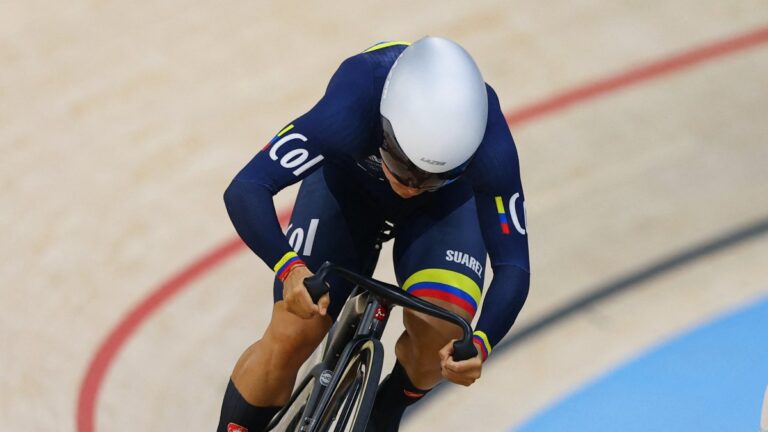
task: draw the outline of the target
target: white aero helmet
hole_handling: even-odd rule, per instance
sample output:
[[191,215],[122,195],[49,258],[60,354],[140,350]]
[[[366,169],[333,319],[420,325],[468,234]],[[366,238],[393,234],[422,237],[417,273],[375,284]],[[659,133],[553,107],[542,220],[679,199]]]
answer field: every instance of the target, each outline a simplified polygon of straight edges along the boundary
[[430,190],[434,190],[457,178],[464,170],[482,141],[485,132],[488,114],[487,94],[484,80],[472,57],[459,45],[447,39],[438,37],[424,37],[405,49],[398,58],[390,70],[383,88],[380,109],[384,134],[384,140],[380,150],[384,163],[397,180],[408,186]]

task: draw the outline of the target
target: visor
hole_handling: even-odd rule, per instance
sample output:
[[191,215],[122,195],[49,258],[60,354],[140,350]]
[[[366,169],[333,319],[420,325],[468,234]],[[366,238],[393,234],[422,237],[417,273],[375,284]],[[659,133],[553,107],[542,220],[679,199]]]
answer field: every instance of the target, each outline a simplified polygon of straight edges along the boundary
[[452,182],[459,177],[469,163],[468,161],[458,167],[443,173],[432,173],[425,171],[417,166],[407,157],[398,143],[389,120],[382,116],[383,137],[383,143],[380,148],[380,152],[383,162],[395,178],[404,185],[411,187],[429,191],[433,191]]

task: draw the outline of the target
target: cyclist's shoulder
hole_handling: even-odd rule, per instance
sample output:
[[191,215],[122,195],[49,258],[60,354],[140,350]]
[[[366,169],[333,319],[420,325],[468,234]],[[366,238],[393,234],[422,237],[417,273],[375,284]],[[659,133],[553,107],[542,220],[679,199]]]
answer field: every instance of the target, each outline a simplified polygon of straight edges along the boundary
[[[407,46],[407,42],[383,42],[374,45],[343,60],[333,75],[328,85],[323,106],[338,111],[341,107],[348,117],[361,121],[360,116],[378,118],[378,109],[384,84],[388,73],[398,56]],[[374,123],[365,120],[365,124]]]
[[484,137],[467,171],[467,176],[471,179],[473,184],[489,187],[498,187],[499,183],[519,182],[519,161],[515,141],[510,130],[500,104],[498,95],[492,86],[486,83],[488,98],[488,119]]
[[387,42],[380,42],[350,56],[343,61],[337,73],[341,72],[346,75],[358,77],[369,81],[373,88],[378,89],[382,88],[389,72],[396,60],[402,52],[410,43],[402,41],[389,41]]
[[486,83],[486,87],[488,100],[488,114],[485,134],[478,150],[479,153],[486,153],[494,155],[496,157],[516,157],[515,143],[504,113],[501,107],[499,98],[495,90],[490,84]]

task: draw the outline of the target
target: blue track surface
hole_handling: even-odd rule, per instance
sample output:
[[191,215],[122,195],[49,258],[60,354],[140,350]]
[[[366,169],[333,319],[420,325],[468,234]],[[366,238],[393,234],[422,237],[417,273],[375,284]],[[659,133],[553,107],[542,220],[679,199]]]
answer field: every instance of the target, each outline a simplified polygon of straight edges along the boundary
[[768,297],[759,301],[713,321],[668,342],[639,357],[587,386],[541,413],[514,430],[525,432],[558,431],[697,431],[758,431],[762,396],[768,381]]

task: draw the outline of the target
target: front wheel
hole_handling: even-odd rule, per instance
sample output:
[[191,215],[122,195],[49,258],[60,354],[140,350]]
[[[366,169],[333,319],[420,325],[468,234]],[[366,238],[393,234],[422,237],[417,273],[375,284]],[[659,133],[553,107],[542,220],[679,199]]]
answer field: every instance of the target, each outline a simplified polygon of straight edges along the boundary
[[337,385],[333,390],[326,409],[319,417],[319,431],[348,432],[364,432],[375,398],[383,362],[383,348],[379,340],[367,340],[352,355],[343,369]]

